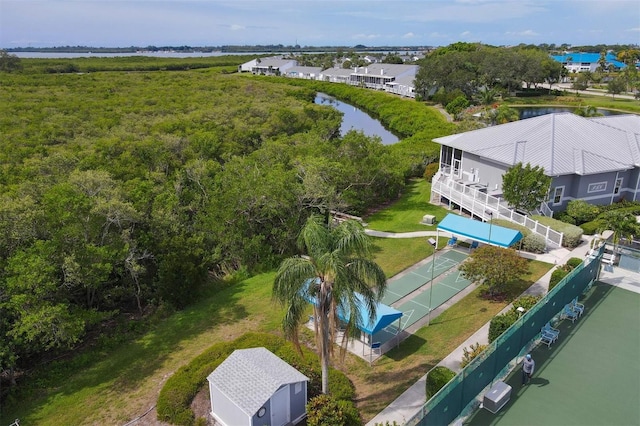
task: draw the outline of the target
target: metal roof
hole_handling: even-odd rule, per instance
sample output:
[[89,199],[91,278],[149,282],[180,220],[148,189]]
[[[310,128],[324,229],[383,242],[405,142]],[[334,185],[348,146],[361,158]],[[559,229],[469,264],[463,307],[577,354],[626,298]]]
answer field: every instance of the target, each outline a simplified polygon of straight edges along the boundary
[[[566,63],[566,62],[577,63],[597,63],[600,59],[600,53],[595,53],[577,52],[575,53],[568,53],[561,55],[552,55],[553,59],[559,62]],[[610,52],[605,55],[605,62],[610,63],[619,68],[623,68],[627,66],[622,62],[617,60],[616,55]]]
[[287,384],[309,381],[307,377],[265,348],[259,346],[258,348],[242,349],[236,350],[208,376],[208,381],[216,387],[244,412],[251,417],[263,406],[280,387]]
[[608,118],[589,119],[570,113],[555,113],[434,139],[438,143],[468,152],[510,167],[520,162],[544,168],[546,176],[554,176],[574,174],[587,175],[630,169],[640,165],[640,121],[637,116],[629,115],[617,116],[613,119]]

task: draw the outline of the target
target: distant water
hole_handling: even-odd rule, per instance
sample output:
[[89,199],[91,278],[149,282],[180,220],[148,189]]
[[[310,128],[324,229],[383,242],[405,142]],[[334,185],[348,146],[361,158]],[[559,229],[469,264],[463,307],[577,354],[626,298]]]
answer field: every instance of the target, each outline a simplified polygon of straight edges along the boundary
[[246,52],[222,52],[218,51],[210,52],[150,52],[143,51],[139,52],[105,53],[100,53],[86,52],[82,53],[70,52],[9,52],[21,58],[59,59],[72,58],[103,57],[106,58],[140,56],[152,57],[175,58],[204,57],[211,57],[233,55],[261,55],[264,53]]
[[[517,109],[519,113],[519,118],[522,119],[530,118],[553,113],[573,112],[577,109],[574,107],[521,107],[513,106],[513,108]],[[626,113],[605,109],[597,109],[597,112],[605,116],[622,114],[626,114]]]
[[340,131],[343,136],[350,130],[356,130],[361,131],[368,136],[376,136],[380,137],[383,144],[388,145],[398,142],[399,140],[395,135],[383,127],[381,123],[361,110],[351,105],[342,102],[333,97],[323,93],[318,93],[315,99],[315,104],[329,105],[343,113],[343,119],[341,125]]

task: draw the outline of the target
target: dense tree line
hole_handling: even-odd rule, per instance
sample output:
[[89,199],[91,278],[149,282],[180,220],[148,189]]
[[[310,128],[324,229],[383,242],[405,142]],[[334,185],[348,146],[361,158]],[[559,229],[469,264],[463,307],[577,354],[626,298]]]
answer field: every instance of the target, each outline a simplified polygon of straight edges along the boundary
[[[511,95],[523,90],[523,85],[527,89],[537,89],[543,84],[548,85],[548,90],[566,78],[573,82],[573,88],[577,90],[586,90],[590,84],[606,84],[608,92],[614,95],[625,91],[640,90],[640,80],[635,64],[640,58],[640,50],[627,46],[615,46],[615,49],[608,49],[612,46],[586,46],[582,51],[597,52],[601,54],[600,64],[595,72],[571,73],[560,63],[550,57],[550,53],[559,53],[554,45],[545,45],[540,47],[525,45],[509,48],[488,46],[477,43],[467,43],[459,42],[435,50],[420,61],[420,69],[416,77],[416,92],[424,99],[430,99],[446,105],[460,97],[474,104],[490,104],[498,94]],[[628,65],[622,70],[614,70],[606,65],[606,53],[610,50],[614,52],[618,60]]]
[[566,69],[558,62],[552,59],[547,52],[538,49],[518,48],[498,48],[475,43],[464,43],[460,42],[435,50],[420,62],[420,68],[415,81],[416,91],[425,99],[439,96],[450,101],[462,94],[469,100],[481,101],[484,92],[495,91],[509,93],[522,89],[523,83],[532,89],[543,83],[553,84],[558,82],[562,76],[566,74]]
[[[273,268],[282,258],[295,253],[295,238],[309,215],[335,209],[360,215],[369,207],[398,197],[408,177],[418,173],[425,157],[382,145],[379,140],[354,131],[339,137],[340,113],[332,108],[313,104],[315,88],[288,84],[285,80],[222,74],[217,68],[175,72],[106,72],[47,74],[37,60],[23,60],[25,72],[1,73],[0,114],[0,280],[0,372],[26,368],[45,354],[72,348],[101,323],[123,312],[143,314],[150,308],[164,303],[180,309],[190,303],[216,277]],[[366,101],[379,103],[383,99],[416,107],[416,103],[377,93]],[[412,151],[431,140],[407,141]],[[433,137],[450,132],[450,126],[436,127]],[[365,90],[344,87],[356,97]],[[390,112],[381,111],[388,121]]]

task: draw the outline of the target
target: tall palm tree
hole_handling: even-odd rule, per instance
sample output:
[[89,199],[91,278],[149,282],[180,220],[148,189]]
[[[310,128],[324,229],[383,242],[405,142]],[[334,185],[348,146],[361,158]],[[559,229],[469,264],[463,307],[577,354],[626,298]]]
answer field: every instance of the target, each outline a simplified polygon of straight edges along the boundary
[[[336,330],[340,323],[339,314],[348,318],[345,328],[345,336],[352,336],[356,334],[359,326],[363,326],[360,313],[361,309],[367,310],[369,322],[375,321],[377,302],[382,298],[386,285],[386,279],[381,268],[370,259],[371,242],[360,223],[354,220],[347,220],[336,226],[327,226],[323,218],[315,215],[308,219],[298,238],[298,247],[307,254],[285,259],[280,265],[275,278],[272,297],[286,307],[286,313],[282,323],[284,334],[298,346],[298,326],[304,322],[304,313],[309,301],[313,301],[316,342],[320,357],[322,370],[322,393],[328,393],[328,376],[330,355],[333,355],[333,343],[336,338]],[[346,338],[343,338],[343,352],[346,344]]]

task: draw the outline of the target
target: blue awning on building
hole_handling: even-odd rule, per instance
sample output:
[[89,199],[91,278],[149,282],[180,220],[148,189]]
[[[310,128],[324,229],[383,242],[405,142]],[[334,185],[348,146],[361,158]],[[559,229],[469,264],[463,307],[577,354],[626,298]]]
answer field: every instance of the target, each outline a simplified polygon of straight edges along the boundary
[[450,233],[455,236],[465,237],[483,243],[490,244],[502,247],[509,247],[522,239],[523,235],[519,231],[467,218],[453,214],[448,214],[437,226],[437,230],[442,230]]

